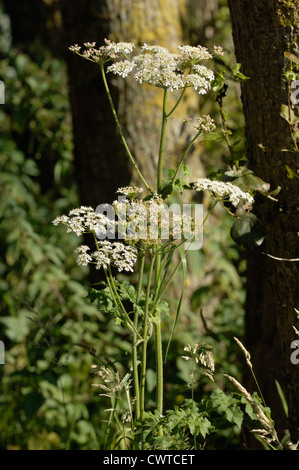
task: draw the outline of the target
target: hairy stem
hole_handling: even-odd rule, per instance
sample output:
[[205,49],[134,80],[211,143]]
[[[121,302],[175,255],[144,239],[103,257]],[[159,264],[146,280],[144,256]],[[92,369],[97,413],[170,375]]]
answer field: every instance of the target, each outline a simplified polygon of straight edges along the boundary
[[[132,354],[133,366],[133,370],[134,392],[136,401],[135,402],[135,412],[136,420],[139,421],[140,417],[140,401],[139,380],[138,369],[137,342],[137,335],[135,334],[133,338],[133,350]],[[144,268],[145,256],[143,252],[140,261],[139,277],[138,282],[136,298],[136,303],[137,305],[134,316],[134,325],[136,330],[138,330],[138,321],[139,317],[138,310],[138,303],[139,303],[142,286]]]
[[158,194],[161,194],[162,190],[162,171],[163,163],[164,151],[166,134],[167,118],[167,98],[168,90],[164,89],[163,105],[162,114],[162,120],[161,131],[160,140],[159,155],[157,173],[157,190]]
[[155,256],[152,256],[151,258],[149,270],[148,275],[146,293],[145,305],[144,316],[143,335],[142,352],[141,369],[140,388],[140,416],[141,422],[144,420],[145,406],[144,400],[145,396],[145,379],[146,375],[147,355],[147,347],[148,337],[147,339],[148,331],[149,309],[150,292],[151,288],[151,283],[153,271],[155,260]]
[[[162,343],[161,320],[161,313],[157,312],[156,322],[154,326],[155,334],[156,358],[156,371],[157,375],[156,394],[156,408],[160,415],[164,414],[163,413],[163,360]],[[156,261],[156,274],[155,285],[157,290],[160,283],[161,271],[161,255],[158,253]]]

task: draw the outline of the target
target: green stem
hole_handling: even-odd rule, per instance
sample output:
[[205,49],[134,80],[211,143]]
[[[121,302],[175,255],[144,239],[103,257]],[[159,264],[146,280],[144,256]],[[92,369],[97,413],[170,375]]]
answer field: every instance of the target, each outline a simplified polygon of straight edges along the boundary
[[[180,259],[176,266],[173,270],[169,278],[165,283],[164,286],[160,285],[158,289],[156,291],[151,312],[149,313],[153,313],[157,304],[162,297],[163,297],[164,293],[167,289],[173,278],[175,274],[182,262],[182,259]],[[209,216],[210,215],[217,204],[218,201],[214,201],[205,217],[203,221],[202,226],[203,227]]]
[[121,314],[125,317],[127,325],[128,325],[129,329],[133,331],[135,335],[136,335],[141,339],[142,339],[135,327],[134,323],[133,323],[124,307],[122,302],[117,291],[110,268],[109,266],[108,270],[109,274],[109,277],[107,273],[107,270],[103,270],[105,271],[107,283],[110,289],[111,294],[112,294],[115,305],[117,306]]
[[156,392],[156,408],[160,416],[164,415],[163,414],[163,359],[162,344],[161,321],[161,316],[159,312],[155,325],[155,334],[156,356],[156,364],[157,382],[156,387],[157,385]]
[[107,449],[107,444],[110,431],[111,423],[112,425],[113,418],[116,408],[116,404],[117,400],[115,397],[111,397],[111,409],[109,414],[109,418],[105,435],[104,445],[104,449]]
[[187,86],[186,84],[178,100],[171,110],[167,115],[167,118],[169,118],[173,113],[180,103],[186,91],[187,87]]
[[150,187],[147,183],[140,171],[130,150],[127,143],[121,128],[117,114],[114,105],[106,77],[105,73],[104,66],[103,64],[100,65],[102,77],[104,85],[107,95],[112,112],[116,125],[120,134],[121,139],[127,153],[132,164],[133,164],[134,168],[147,189],[151,193],[153,192],[152,191]]
[[147,336],[148,330],[149,308],[150,293],[152,276],[155,260],[155,256],[152,256],[149,269],[147,283],[145,304],[144,317],[143,335],[142,352],[141,370],[140,387],[140,413],[141,423],[144,419],[145,407],[144,401],[145,395],[145,384],[146,370],[147,348],[147,344],[148,340]]
[[167,97],[168,91],[165,87],[164,92],[163,100],[162,119],[161,131],[160,140],[159,155],[157,173],[157,190],[158,194],[161,194],[162,190],[162,171],[163,161],[165,142],[166,133],[167,119]]
[[172,182],[174,182],[176,177],[179,172],[184,161],[189,151],[193,144],[199,136],[201,132],[200,130],[190,142],[186,149],[185,150],[180,160],[176,170],[172,178]]
[[[155,334],[156,358],[156,371],[157,375],[156,392],[156,408],[160,415],[164,414],[163,413],[163,360],[162,343],[161,320],[161,313],[157,312],[156,322],[154,326]],[[155,284],[157,291],[160,284],[161,270],[161,254],[158,254],[156,260],[156,275]]]
[[[133,340],[133,350],[132,354],[133,366],[133,379],[134,383],[135,405],[135,412],[136,420],[139,421],[140,417],[140,399],[139,382],[138,367],[137,344],[136,346],[137,340],[137,336],[135,333]],[[143,252],[140,261],[140,266],[138,283],[136,297],[136,302],[138,308],[139,301],[142,287],[143,275],[144,270],[145,256]],[[134,315],[134,325],[137,331],[138,327],[138,319],[139,315],[137,307]]]

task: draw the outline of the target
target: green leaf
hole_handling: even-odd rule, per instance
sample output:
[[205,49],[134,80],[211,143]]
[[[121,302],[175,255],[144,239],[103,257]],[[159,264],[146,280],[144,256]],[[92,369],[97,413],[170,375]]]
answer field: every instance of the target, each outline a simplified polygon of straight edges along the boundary
[[208,433],[209,434],[211,430],[214,430],[214,428],[209,420],[209,419],[202,415],[198,414],[194,414],[189,417],[188,423],[189,429],[191,434],[197,436],[195,435],[201,434],[205,439]]
[[172,183],[168,183],[163,189],[162,192],[162,196],[163,200],[165,199],[172,194],[174,188]]
[[299,117],[297,116],[296,115],[293,109],[289,108],[287,105],[283,104],[282,103],[281,108],[280,116],[284,119],[290,124],[293,125],[297,123],[299,121]]
[[212,90],[216,92],[220,91],[223,87],[225,83],[225,77],[219,74],[218,75],[212,82],[211,85]]
[[299,75],[295,73],[297,72],[295,72],[291,70],[287,70],[284,74],[284,77],[288,80],[290,81],[295,80],[297,79],[297,75]]
[[280,398],[283,409],[287,418],[289,417],[288,404],[284,393],[278,381],[276,379],[275,382],[277,388],[278,394]]
[[12,341],[17,343],[21,343],[26,337],[30,330],[30,321],[28,317],[28,311],[21,309],[18,313],[18,317],[11,317],[5,316],[7,317],[0,318],[0,322],[5,325],[5,333],[8,338]]
[[257,176],[249,169],[243,170],[234,170],[226,171],[223,176],[224,181],[230,182],[237,186],[241,189],[246,192],[255,191],[259,191],[264,193],[269,191],[270,185]]
[[261,245],[263,243],[266,233],[264,226],[261,222],[253,213],[249,213],[236,220],[231,229],[231,236],[234,241],[241,245],[245,248],[249,250]]
[[213,390],[211,394],[212,405],[220,414],[224,415],[229,422],[237,425],[240,430],[242,424],[244,415],[239,406],[238,401],[231,393],[229,394],[224,393],[221,389],[217,388],[218,389]]
[[299,64],[299,57],[298,57],[292,53],[288,52],[285,52],[284,55],[285,57],[296,64]]
[[291,179],[295,177],[296,178],[298,178],[298,175],[287,165],[286,164],[287,176],[290,180]]
[[238,63],[233,67],[232,71],[233,75],[233,77],[238,80],[237,81],[241,82],[245,82],[245,81],[249,80],[249,77],[245,76],[242,72],[240,72],[241,65],[242,64]]

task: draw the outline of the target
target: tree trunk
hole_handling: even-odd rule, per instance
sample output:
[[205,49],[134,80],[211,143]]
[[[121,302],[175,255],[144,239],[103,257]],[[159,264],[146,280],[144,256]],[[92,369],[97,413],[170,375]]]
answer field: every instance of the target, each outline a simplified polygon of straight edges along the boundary
[[[115,190],[120,186],[133,183],[141,185],[132,172],[128,160],[121,147],[106,96],[102,86],[98,67],[94,64],[86,63],[77,56],[69,54],[70,95],[72,104],[75,145],[75,156],[82,202],[95,206],[103,202],[111,202],[115,197]],[[173,50],[183,42],[182,18],[185,13],[183,0],[141,0],[126,0],[121,2],[117,0],[98,0],[63,2],[63,14],[67,45],[95,41],[100,46],[106,37],[114,42],[122,41],[133,42],[137,45],[150,44],[159,44]],[[142,86],[129,79],[119,79],[114,76],[108,76],[121,123],[130,148],[145,179],[154,185],[159,142],[162,94],[160,89]],[[171,132],[167,144],[169,159],[174,158],[187,138],[180,135],[181,122],[174,120],[171,124]]]
[[[297,441],[299,437],[299,366],[291,363],[291,342],[296,339],[293,327],[298,328],[298,320],[294,308],[298,308],[298,279],[296,262],[278,260],[268,257],[264,253],[281,258],[293,259],[298,257],[298,178],[287,178],[286,164],[295,172],[298,164],[298,154],[279,150],[290,147],[290,134],[288,125],[280,115],[281,105],[288,104],[288,94],[283,75],[287,62],[284,56],[285,51],[297,53],[298,27],[298,0],[289,1],[285,0],[228,0],[232,23],[233,36],[237,61],[242,64],[242,72],[251,79],[242,84],[242,99],[245,117],[248,147],[247,154],[250,169],[258,176],[270,184],[272,190],[280,186],[281,190],[277,197],[278,202],[262,197],[258,198],[254,210],[263,222],[267,231],[266,239],[260,248],[248,254],[246,325],[246,344],[252,355],[255,372],[267,404],[272,410],[272,414],[281,437],[284,430],[288,426],[293,442]],[[289,410],[289,421],[285,417],[281,402],[276,391],[275,380],[278,380],[286,396]],[[246,377],[247,386],[254,387],[251,381]],[[271,150],[266,152],[262,151],[259,144]]]

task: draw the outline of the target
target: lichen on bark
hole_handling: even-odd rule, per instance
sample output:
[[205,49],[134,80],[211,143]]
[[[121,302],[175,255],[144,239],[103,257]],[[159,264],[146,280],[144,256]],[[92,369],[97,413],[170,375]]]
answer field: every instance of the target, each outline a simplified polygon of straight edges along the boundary
[[299,20],[299,1],[297,0],[278,0],[278,2],[277,13],[280,24],[285,28],[291,28],[291,29],[297,26],[298,28]]

